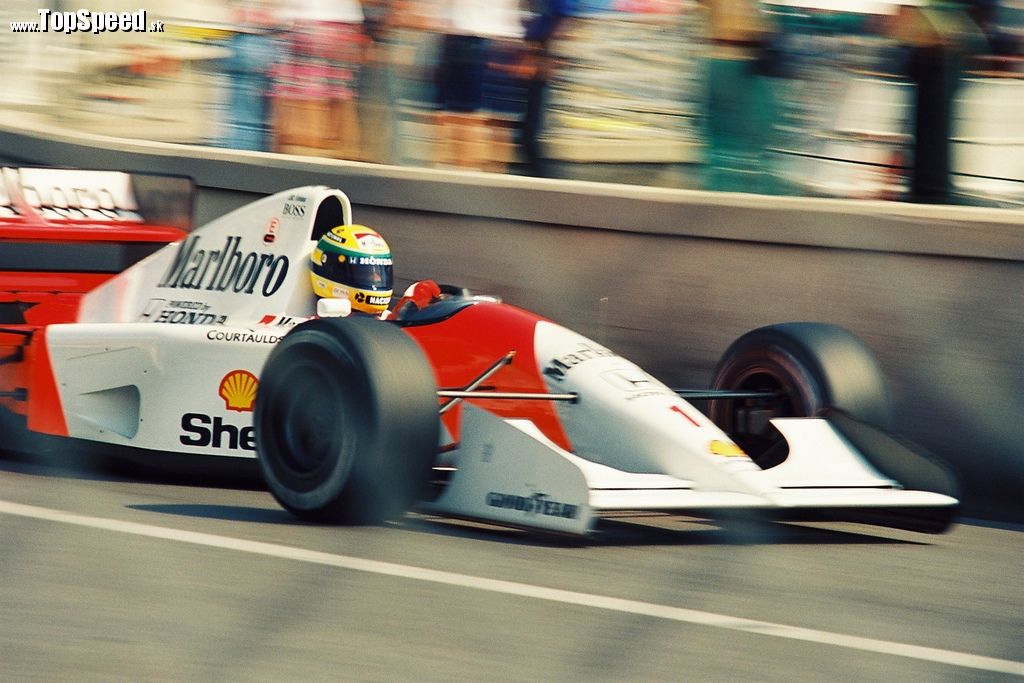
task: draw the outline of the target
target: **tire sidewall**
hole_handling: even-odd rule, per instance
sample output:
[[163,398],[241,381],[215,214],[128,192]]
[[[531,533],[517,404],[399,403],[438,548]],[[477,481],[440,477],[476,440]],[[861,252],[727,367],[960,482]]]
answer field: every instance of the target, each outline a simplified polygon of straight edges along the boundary
[[[887,384],[878,362],[863,341],[844,328],[832,324],[801,322],[766,326],[744,334],[729,346],[716,368],[712,382],[713,389],[743,389],[776,388],[750,386],[750,378],[760,373],[775,378],[784,397],[777,406],[777,417],[817,417],[835,408],[869,424],[888,430],[892,422],[890,400]],[[734,433],[736,399],[721,399],[710,402],[709,412],[711,419],[728,433]]]
[[[425,488],[436,452],[439,421],[433,371],[416,343],[395,325],[370,318],[355,317],[340,319],[317,319],[295,327],[275,348],[265,364],[254,419],[260,469],[272,494],[284,507],[305,520],[350,523],[375,523],[402,514]],[[304,476],[297,476],[288,469],[289,454],[280,452],[285,425],[279,424],[291,414],[273,409],[275,404],[303,399],[303,387],[296,386],[292,370],[305,365],[301,377],[315,376],[316,370],[323,369],[335,389],[331,406],[323,407],[339,416],[331,434],[325,465]]]
[[750,344],[727,353],[716,371],[712,386],[716,388],[742,389],[751,388],[750,384],[755,383],[758,376],[771,377],[787,387],[787,401],[792,407],[787,416],[806,417],[817,415],[826,406],[829,399],[828,386],[809,365],[790,349],[778,344],[763,345],[759,344]]
[[[372,451],[372,444],[366,444],[369,436],[364,429],[346,429],[328,455],[328,460],[314,471],[301,474],[289,467],[287,455],[280,453],[263,453],[259,459],[260,469],[272,494],[287,509],[299,512],[332,506],[337,491],[345,489],[352,474],[354,459],[359,452]],[[261,391],[266,391],[265,399],[272,401],[291,390],[279,384],[293,382],[293,371],[299,363],[282,361],[290,355],[306,351],[319,356],[325,376],[340,390],[344,382],[350,391],[339,392],[338,403],[330,407],[343,415],[340,421],[344,426],[363,423],[360,415],[366,408],[353,393],[365,394],[366,377],[342,343],[327,332],[309,328],[300,334],[286,336],[268,359],[263,375],[266,379],[261,384]],[[257,443],[267,445],[267,421],[282,417],[266,411],[272,410],[266,401],[257,401],[254,419]],[[275,450],[287,447],[278,439],[272,438]]]

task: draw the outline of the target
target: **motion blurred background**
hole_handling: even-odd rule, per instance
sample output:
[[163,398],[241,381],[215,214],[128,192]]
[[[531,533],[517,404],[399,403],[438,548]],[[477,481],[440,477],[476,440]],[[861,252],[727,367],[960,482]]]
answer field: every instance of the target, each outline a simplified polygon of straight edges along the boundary
[[[960,2],[865,0],[293,0],[146,1],[147,21],[164,20],[163,33],[12,33],[8,21],[37,21],[39,8],[77,11],[62,0],[6,0],[0,8],[0,67],[4,75],[0,111],[7,122],[57,126],[87,133],[359,161],[697,189],[1016,207],[1024,206],[1024,0],[965,0]],[[137,11],[135,0],[93,0],[90,11]]]
[[[611,520],[596,543],[583,545],[414,515],[397,525],[329,530],[295,521],[264,492],[131,471],[128,477],[9,461],[0,462],[1,609],[0,680],[730,680],[992,680],[1023,662],[1019,525],[1024,519],[1024,307],[1024,0],[372,0],[0,0],[0,155],[16,165],[47,164],[166,172],[199,177],[196,216],[210,220],[271,191],[320,182],[343,188],[358,206],[357,220],[382,230],[394,249],[399,275],[440,277],[538,312],[625,354],[672,386],[706,386],[721,350],[748,328],[788,320],[823,320],[850,328],[872,346],[890,379],[901,431],[960,469],[965,515],[999,523],[959,525],[945,537],[815,526],[708,525],[692,519]],[[25,504],[89,517],[309,550],[312,554],[444,572],[715,617],[727,628],[756,618],[748,632],[437,584],[109,531],[23,517]],[[164,33],[13,33],[7,22],[38,22],[40,8],[73,11],[136,12],[166,23]],[[775,637],[790,626],[825,637],[820,643]],[[511,175],[633,184],[627,186],[537,181]],[[875,653],[841,646],[852,641],[890,643]],[[790,196],[897,201],[792,200]],[[935,658],[915,661],[895,647]]]

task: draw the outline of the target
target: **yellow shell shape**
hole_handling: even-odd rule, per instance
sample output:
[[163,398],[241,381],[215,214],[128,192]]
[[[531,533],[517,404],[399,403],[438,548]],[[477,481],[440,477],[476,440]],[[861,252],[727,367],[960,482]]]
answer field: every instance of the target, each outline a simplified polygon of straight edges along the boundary
[[219,395],[225,401],[226,409],[241,412],[252,412],[259,381],[253,374],[244,370],[235,370],[225,375],[220,384]]
[[747,455],[739,446],[734,443],[720,440],[713,440],[708,445],[709,451],[713,454],[728,457],[739,457]]

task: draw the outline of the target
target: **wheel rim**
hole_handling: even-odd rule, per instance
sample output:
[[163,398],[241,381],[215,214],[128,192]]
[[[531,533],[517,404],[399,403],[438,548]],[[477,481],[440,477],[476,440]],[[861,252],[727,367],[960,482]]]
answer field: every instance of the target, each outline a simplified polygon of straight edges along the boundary
[[748,399],[729,399],[720,402],[714,418],[747,454],[764,469],[780,464],[789,453],[784,437],[769,421],[775,418],[784,417],[805,416],[813,412],[813,397],[805,396],[801,388],[792,381],[791,372],[768,363],[744,367],[734,375],[730,374],[720,380],[721,385],[731,389],[771,393],[771,397]]
[[302,387],[301,391],[282,389],[283,400],[268,401],[274,406],[269,417],[280,428],[275,439],[275,464],[291,479],[315,483],[329,471],[339,469],[347,470],[351,466],[353,445],[345,436],[349,431],[347,427],[349,399],[340,379],[338,368],[304,359],[290,366],[286,374],[291,387]]
[[331,408],[337,406],[338,392],[327,388],[322,383],[305,384],[308,392],[302,395],[293,394],[283,408],[283,458],[290,469],[299,474],[310,474],[323,467],[337,451],[336,437],[333,428],[344,421],[343,414]]
[[736,400],[731,408],[734,438],[745,451],[763,467],[769,467],[781,461],[778,456],[772,457],[783,438],[768,420],[793,414],[792,401],[785,391],[784,383],[774,373],[756,372],[741,380],[738,386],[739,390],[760,391],[778,393],[776,398]]

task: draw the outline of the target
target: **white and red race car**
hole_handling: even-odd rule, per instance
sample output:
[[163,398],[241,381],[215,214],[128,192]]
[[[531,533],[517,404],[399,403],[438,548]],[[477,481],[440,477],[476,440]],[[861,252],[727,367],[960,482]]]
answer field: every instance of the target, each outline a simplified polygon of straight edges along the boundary
[[[781,324],[748,332],[727,349],[708,390],[674,390],[603,345],[523,309],[452,287],[427,305],[407,307],[389,319],[320,316],[309,279],[309,255],[316,240],[330,228],[352,222],[350,201],[340,190],[317,186],[292,189],[254,202],[192,231],[155,223],[141,208],[140,181],[126,174],[6,168],[0,206],[0,333],[0,405],[32,431],[131,449],[142,457],[157,452],[257,459],[268,488],[284,507],[305,519],[353,524],[396,517],[415,504],[435,513],[557,533],[586,534],[602,514],[652,510],[708,517],[744,510],[780,519],[847,519],[933,532],[948,529],[957,508],[955,482],[942,465],[890,435],[889,402],[879,366],[863,343],[839,327],[816,323]],[[107,246],[147,257],[97,273],[74,261],[83,249]]]

